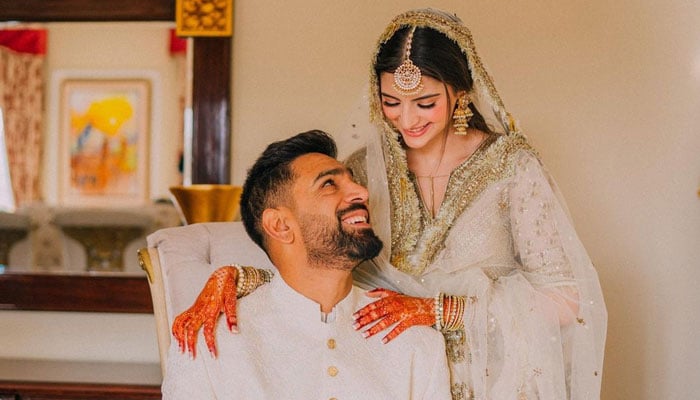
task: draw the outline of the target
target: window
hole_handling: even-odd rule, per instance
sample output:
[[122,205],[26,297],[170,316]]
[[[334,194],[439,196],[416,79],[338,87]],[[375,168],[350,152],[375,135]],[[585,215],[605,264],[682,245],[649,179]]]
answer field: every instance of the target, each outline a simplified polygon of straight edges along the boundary
[[9,162],[6,143],[5,140],[4,123],[4,119],[2,111],[0,107],[0,211],[13,212],[15,209],[14,195],[12,189],[9,166]]

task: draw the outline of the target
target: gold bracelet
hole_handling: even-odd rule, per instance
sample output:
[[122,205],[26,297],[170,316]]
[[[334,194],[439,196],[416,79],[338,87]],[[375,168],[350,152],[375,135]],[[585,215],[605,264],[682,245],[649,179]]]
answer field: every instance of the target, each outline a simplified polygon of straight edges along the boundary
[[465,306],[465,298],[461,296],[449,296],[448,300],[449,307],[446,313],[443,331],[455,331],[461,329],[463,326],[463,318]]
[[246,278],[245,295],[247,295],[251,293],[255,288],[255,283],[257,275],[256,273],[256,269],[252,267],[246,266],[248,267],[243,267],[246,272]]
[[442,331],[443,327],[443,318],[444,298],[444,294],[439,292],[434,298],[434,311],[436,320],[435,325],[436,330]]
[[260,286],[266,283],[269,283],[274,275],[274,271],[259,269],[249,266],[240,266],[235,264],[231,266],[234,267],[239,271],[237,285],[237,299],[246,296],[251,293]]
[[228,266],[237,269],[236,288],[237,297],[239,297],[241,291],[243,286],[244,277],[244,273],[242,268],[240,265],[236,264],[232,264]]
[[266,283],[270,283],[272,279],[274,276],[274,272],[271,270],[260,270],[263,275],[263,282]]

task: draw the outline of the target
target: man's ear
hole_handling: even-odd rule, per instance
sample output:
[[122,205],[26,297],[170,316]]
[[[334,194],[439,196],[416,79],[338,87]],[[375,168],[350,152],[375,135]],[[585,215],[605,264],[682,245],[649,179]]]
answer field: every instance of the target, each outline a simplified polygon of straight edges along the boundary
[[283,243],[291,243],[294,238],[293,231],[289,223],[290,214],[286,208],[283,207],[279,208],[269,208],[264,210],[262,216],[262,227],[268,236],[269,235],[271,240],[276,240]]

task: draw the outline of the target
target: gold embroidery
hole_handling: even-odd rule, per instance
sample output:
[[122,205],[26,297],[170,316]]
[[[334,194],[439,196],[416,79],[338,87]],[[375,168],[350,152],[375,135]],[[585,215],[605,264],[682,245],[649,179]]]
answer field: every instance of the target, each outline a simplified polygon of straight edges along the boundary
[[472,389],[468,388],[465,383],[455,383],[451,385],[451,392],[452,400],[474,400],[474,393]]
[[[451,364],[465,362],[467,350],[466,333],[463,328],[455,331],[447,331],[443,333],[445,340],[447,357]],[[471,354],[469,351],[468,358],[468,362],[471,363]]]
[[448,183],[446,195],[440,210],[433,220],[426,217],[415,188],[415,184],[408,184],[407,179],[410,175],[405,158],[405,154],[398,141],[386,136],[384,142],[386,153],[391,155],[387,159],[387,175],[392,206],[392,264],[399,270],[417,276],[423,273],[427,267],[444,246],[444,241],[453,223],[476,199],[490,184],[508,177],[514,175],[513,159],[519,150],[533,151],[523,136],[517,134],[494,137],[491,144],[479,150],[453,172]]

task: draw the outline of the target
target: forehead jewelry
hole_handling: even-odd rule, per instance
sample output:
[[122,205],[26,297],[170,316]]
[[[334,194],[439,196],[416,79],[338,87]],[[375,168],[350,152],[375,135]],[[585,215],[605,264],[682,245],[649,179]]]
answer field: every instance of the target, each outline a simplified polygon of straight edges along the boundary
[[417,27],[414,26],[407,37],[403,63],[398,67],[394,73],[394,79],[393,88],[400,93],[404,95],[412,95],[420,92],[423,88],[421,71],[410,59],[410,55],[413,35]]

